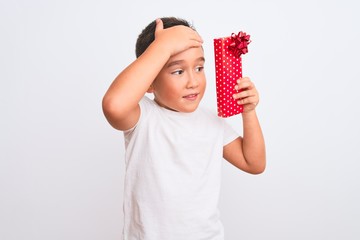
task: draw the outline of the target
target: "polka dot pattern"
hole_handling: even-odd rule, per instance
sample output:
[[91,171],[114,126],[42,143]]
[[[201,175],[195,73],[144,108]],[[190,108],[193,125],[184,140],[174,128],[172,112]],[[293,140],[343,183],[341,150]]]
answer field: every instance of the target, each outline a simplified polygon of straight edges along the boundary
[[225,118],[241,113],[243,110],[243,106],[238,104],[234,98],[233,99],[233,94],[240,92],[235,89],[236,81],[242,77],[242,66],[241,57],[239,58],[235,57],[232,52],[228,50],[228,47],[231,42],[229,37],[222,38],[214,39],[215,64],[216,76],[216,86],[217,102],[218,116]]

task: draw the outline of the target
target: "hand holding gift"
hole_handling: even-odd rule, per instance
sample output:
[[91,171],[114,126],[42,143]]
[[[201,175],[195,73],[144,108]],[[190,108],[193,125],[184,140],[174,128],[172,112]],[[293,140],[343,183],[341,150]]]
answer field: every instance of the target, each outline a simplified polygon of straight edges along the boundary
[[[242,101],[243,99],[234,98],[234,94],[238,94],[243,88],[238,85],[238,89],[234,88],[238,80],[242,78],[242,66],[241,55],[247,53],[248,51],[247,47],[250,42],[250,36],[243,32],[239,32],[238,34],[233,34],[229,37],[214,39],[215,62],[216,78],[217,101],[218,113],[219,117],[228,117],[244,112],[244,107]],[[240,104],[237,102],[240,101]]]
[[254,84],[248,77],[245,77],[238,80],[237,81],[237,85],[235,85],[235,90],[241,92],[233,94],[233,97],[235,100],[239,105],[243,105],[243,113],[247,113],[255,109],[259,101],[259,97],[258,92]]

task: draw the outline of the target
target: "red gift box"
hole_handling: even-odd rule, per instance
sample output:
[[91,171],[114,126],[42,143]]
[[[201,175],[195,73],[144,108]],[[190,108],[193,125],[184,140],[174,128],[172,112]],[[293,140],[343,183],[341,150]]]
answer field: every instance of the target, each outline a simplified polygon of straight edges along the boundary
[[217,102],[218,116],[226,118],[243,112],[243,106],[238,104],[236,100],[233,98],[233,94],[240,92],[234,88],[237,83],[237,80],[242,77],[242,66],[241,55],[247,53],[247,46],[250,42],[250,36],[243,32],[239,32],[237,35],[233,33],[230,37],[226,37],[214,39],[215,64],[216,76],[216,86]]

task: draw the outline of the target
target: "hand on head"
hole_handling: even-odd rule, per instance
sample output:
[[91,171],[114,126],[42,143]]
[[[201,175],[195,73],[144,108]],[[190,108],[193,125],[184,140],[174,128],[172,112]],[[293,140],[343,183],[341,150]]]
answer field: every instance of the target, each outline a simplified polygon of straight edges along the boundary
[[170,54],[172,56],[193,47],[201,47],[203,42],[201,36],[194,30],[189,27],[181,25],[176,26],[164,29],[163,23],[161,19],[157,19],[156,22],[155,36],[155,40],[161,43],[166,49]]

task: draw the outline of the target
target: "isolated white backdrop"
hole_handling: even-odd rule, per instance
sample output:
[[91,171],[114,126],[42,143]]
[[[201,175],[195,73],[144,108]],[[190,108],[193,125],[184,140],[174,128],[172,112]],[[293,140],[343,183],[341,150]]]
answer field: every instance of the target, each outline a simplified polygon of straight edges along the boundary
[[[0,7],[0,183],[0,239],[5,240],[103,240],[120,239],[123,221],[122,206],[124,167],[124,146],[121,132],[112,129],[103,117],[100,100],[111,82],[122,69],[135,58],[134,47],[137,36],[146,25],[157,17],[168,16],[182,17],[191,21],[205,40],[206,71],[208,80],[207,94],[202,104],[215,108],[214,59],[211,39],[242,30],[248,32],[253,40],[243,60],[244,75],[251,77],[258,87],[261,99],[258,112],[266,139],[268,166],[265,174],[254,176],[243,173],[224,161],[223,168],[223,186],[220,201],[221,216],[225,227],[226,240],[293,239],[360,239],[360,203],[359,103],[359,75],[360,9],[356,0],[250,1],[201,1],[191,0],[173,1],[57,0],[10,1],[0,0]],[[241,133],[241,118],[237,116],[227,120]]]

